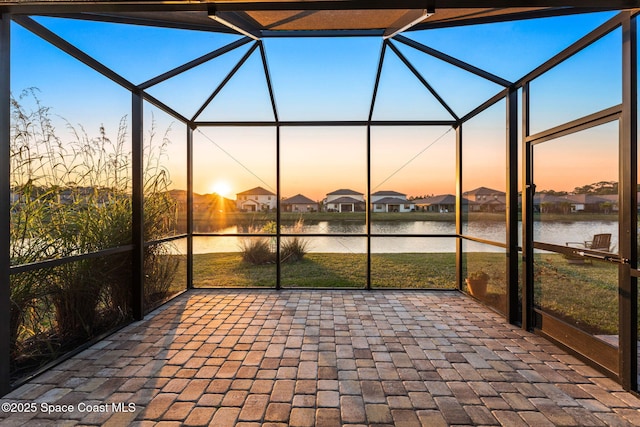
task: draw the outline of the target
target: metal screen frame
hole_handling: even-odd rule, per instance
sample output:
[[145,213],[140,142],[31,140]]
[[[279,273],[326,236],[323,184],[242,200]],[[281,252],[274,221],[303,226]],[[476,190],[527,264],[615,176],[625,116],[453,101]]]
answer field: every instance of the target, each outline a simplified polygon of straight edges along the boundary
[[[622,125],[620,164],[623,172],[622,195],[628,205],[621,204],[620,213],[621,234],[629,236],[621,250],[621,256],[632,261],[620,269],[620,371],[616,378],[627,389],[637,389],[637,366],[634,359],[637,354],[637,282],[636,248],[637,228],[635,189],[637,181],[637,41],[636,12],[622,12],[516,82],[511,82],[400,35],[384,41],[380,53],[368,118],[360,121],[280,121],[265,50],[262,41],[255,42],[192,118],[187,118],[146,92],[148,88],[251,42],[249,38],[240,39],[138,85],[132,83],[25,15],[3,14],[0,23],[0,130],[3,142],[0,147],[0,196],[7,201],[10,193],[9,135],[10,121],[10,26],[13,21],[60,49],[131,93],[133,170],[133,240],[131,245],[62,259],[50,260],[22,266],[10,266],[9,213],[5,208],[0,215],[0,269],[4,285],[0,288],[0,325],[0,396],[10,392],[8,316],[10,300],[9,283],[11,274],[119,252],[131,252],[134,263],[132,298],[135,320],[145,316],[141,298],[144,293],[143,250],[145,245],[187,238],[187,287],[192,288],[193,272],[193,236],[218,236],[214,233],[193,233],[193,131],[199,127],[267,126],[276,128],[277,230],[277,269],[276,289],[281,289],[280,238],[301,234],[280,233],[280,133],[282,127],[308,126],[357,126],[366,128],[367,140],[366,154],[367,174],[366,233],[334,236],[367,237],[367,289],[371,289],[371,239],[378,237],[446,237],[456,239],[456,278],[459,290],[463,281],[461,256],[463,238],[505,248],[507,256],[507,321],[532,331],[537,325],[533,307],[533,253],[532,216],[533,210],[532,145],[545,139],[601,122],[620,118]],[[456,233],[451,235],[383,235],[371,233],[371,129],[376,126],[409,126],[450,126],[456,131]],[[545,134],[529,135],[529,83],[536,78],[610,32],[623,27],[623,104],[554,129]],[[505,243],[487,241],[462,234],[462,176],[464,169],[462,154],[464,123],[502,100],[506,101],[506,139],[507,207]],[[144,195],[142,185],[142,141],[144,100],[187,126],[187,233],[152,242],[145,242],[143,235]],[[382,70],[387,50],[392,51],[452,116],[451,120],[423,121],[377,121],[372,119]],[[197,121],[198,117],[250,56],[256,52],[260,55],[274,115],[274,121],[249,122]],[[458,117],[429,83],[397,48],[396,43],[401,43],[501,86],[502,90],[464,116]],[[518,248],[518,106],[520,100],[522,111],[523,247]],[[522,299],[518,301],[518,257],[521,252],[523,257],[523,286]],[[21,11],[37,13],[59,6],[31,6]],[[66,12],[78,12],[84,5],[67,7]],[[517,98],[521,89],[522,99]]]

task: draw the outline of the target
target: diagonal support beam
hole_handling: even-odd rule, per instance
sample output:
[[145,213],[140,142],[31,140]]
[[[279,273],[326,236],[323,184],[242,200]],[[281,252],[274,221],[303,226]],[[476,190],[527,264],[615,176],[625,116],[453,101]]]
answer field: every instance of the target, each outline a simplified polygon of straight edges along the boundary
[[135,85],[106,66],[71,44],[48,29],[26,16],[14,16],[13,20],[31,32],[35,34],[96,71],[116,83],[132,92],[136,90]]
[[504,87],[508,87],[513,84],[509,81],[486,71],[460,60],[434,49],[401,35],[398,35],[393,38],[397,41],[413,48],[450,64]]
[[389,42],[388,45],[398,57],[420,81],[438,101],[449,113],[457,122],[459,118],[456,114],[444,100],[426,80],[402,53],[398,49],[392,42]]
[[260,52],[268,90],[269,94],[275,122],[277,123],[279,120],[277,107],[273,88],[269,69],[265,49],[261,40],[259,43]]
[[251,41],[251,38],[245,37],[220,48],[173,69],[164,73],[141,84],[138,87],[143,90],[167,80],[202,64],[225,54],[237,48],[242,46]]
[[227,75],[214,91],[194,115],[191,121],[195,121],[199,115],[203,112],[212,101],[226,85],[242,66],[256,49],[258,47],[258,43],[254,43],[252,46],[245,54],[231,71]]
[[369,115],[368,117],[368,121],[371,122],[375,106],[376,99],[380,81],[382,69],[384,62],[385,53],[386,51],[388,42],[385,40],[382,45],[375,81],[372,96]]

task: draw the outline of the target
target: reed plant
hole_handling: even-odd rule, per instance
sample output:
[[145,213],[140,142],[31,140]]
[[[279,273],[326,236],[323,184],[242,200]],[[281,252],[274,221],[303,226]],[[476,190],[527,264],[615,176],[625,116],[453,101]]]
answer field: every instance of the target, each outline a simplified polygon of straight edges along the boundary
[[[282,262],[295,262],[302,261],[308,251],[309,242],[305,238],[298,236],[290,236],[284,238],[281,245],[281,258]],[[293,227],[293,233],[302,233],[304,224],[303,219],[298,219]]]
[[[105,127],[101,125],[96,136],[92,136],[81,126],[66,122],[68,137],[62,139],[55,128],[52,110],[41,103],[36,89],[28,89],[11,99],[12,114],[11,131],[11,265],[22,265],[50,259],[86,254],[130,244],[132,240],[132,165],[126,116],[119,121],[115,139],[110,138]],[[51,358],[79,342],[90,338],[130,317],[130,303],[132,268],[130,253],[125,252],[105,257],[90,257],[56,266],[13,274],[11,278],[11,348],[14,361],[26,358]],[[170,142],[166,132],[160,144],[155,143],[155,125],[152,125],[145,148],[144,188],[145,196],[144,240],[152,241],[165,236],[175,228],[175,202],[169,196],[170,177],[160,160]],[[171,286],[177,261],[168,256],[166,245],[151,245],[145,248],[146,295],[154,295],[154,301]]]

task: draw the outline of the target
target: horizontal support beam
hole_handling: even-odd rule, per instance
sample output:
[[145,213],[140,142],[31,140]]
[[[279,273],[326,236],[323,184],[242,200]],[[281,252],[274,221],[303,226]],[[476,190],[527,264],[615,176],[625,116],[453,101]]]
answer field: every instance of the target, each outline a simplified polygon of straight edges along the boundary
[[[350,237],[363,239],[367,237],[367,233],[354,234],[356,233],[305,233],[280,233],[279,235],[283,237],[327,237],[348,238]],[[454,239],[460,236],[453,234],[374,234],[376,233],[368,235],[373,238],[449,238]],[[273,237],[277,235],[274,233],[248,233],[244,234],[238,233],[229,234],[221,233],[193,233],[193,237]]]
[[89,253],[54,259],[45,260],[31,263],[13,266],[10,267],[10,274],[12,275],[44,268],[51,268],[70,263],[80,261],[87,259],[98,258],[128,252],[134,249],[134,245],[125,245],[120,247],[107,249]]
[[[158,1],[138,2],[119,2],[91,1],[73,2],[69,1],[29,2],[14,2],[0,4],[0,13],[55,16],[76,19],[192,30],[228,33],[234,33],[230,29],[213,21],[208,25],[203,23],[172,20],[170,14],[165,18],[152,18],[137,16],[137,12],[192,12],[205,11],[213,3],[201,2],[162,2]],[[540,7],[531,10],[477,17],[473,14],[469,16],[440,21],[423,21],[407,31],[510,21],[558,16],[637,7],[623,4],[628,2],[612,1],[604,7],[595,0],[593,6],[582,4],[573,6],[565,3],[550,5],[550,7],[538,4],[533,6]],[[384,34],[385,29],[361,29],[357,30],[282,30],[261,30],[261,38],[284,37],[362,37],[371,36],[378,37]],[[463,6],[447,3],[446,9],[464,8],[497,7],[488,3],[481,5]],[[237,9],[238,1],[230,5],[215,3],[219,11],[226,7]],[[402,4],[394,3],[383,8],[399,9]],[[364,1],[366,9],[376,9],[376,5]],[[333,4],[333,10],[340,10],[344,6]],[[514,7],[511,1],[506,7]]]
[[86,21],[114,23],[129,25],[147,26],[165,28],[221,33],[227,33],[235,34],[237,33],[213,21],[204,23],[186,22],[182,20],[171,20],[170,13],[164,18],[153,17],[155,18],[138,16],[133,14],[129,15],[119,12],[103,12],[97,11],[93,12],[77,11],[73,12],[56,13],[52,12],[43,12],[37,13],[41,16],[46,16],[79,20]]
[[170,236],[163,238],[151,241],[149,241],[145,242],[143,246],[146,248],[155,245],[172,242],[173,241],[182,239],[186,239],[188,236],[187,232],[179,235]]
[[[609,376],[618,380],[619,365],[618,360],[618,348],[599,339],[577,327],[546,312],[543,308],[536,308],[535,312],[537,320],[534,332],[542,336],[555,344],[588,363],[597,365]],[[578,287],[574,292],[581,292]]]
[[364,126],[454,126],[458,123],[453,120],[419,120],[397,121],[366,121],[361,121],[263,121],[195,121],[194,125],[200,127],[267,127],[271,126],[292,127],[314,127],[333,126],[337,127]]
[[475,242],[489,245],[502,248],[507,249],[507,245],[504,243],[492,241],[484,239],[466,235],[462,234],[464,235],[459,236],[464,240],[466,240]]
[[[85,259],[89,259],[109,256],[121,253],[129,252],[133,250],[133,245],[127,245],[114,248],[112,248],[94,252],[66,257],[39,261],[31,263],[18,265],[10,267],[10,274],[18,274],[38,269],[51,268],[66,264],[73,262],[81,261]],[[159,244],[167,243],[186,238],[188,234],[182,234],[144,243],[144,247],[148,247]]]
[[509,13],[483,15],[475,13],[478,10],[472,10],[467,16],[463,16],[440,20],[426,21],[415,26],[411,30],[419,30],[443,28],[448,28],[464,26],[506,22],[535,19],[599,12],[610,10],[619,10],[623,8],[613,6],[609,7],[603,7],[600,5],[596,7],[555,7],[537,8],[526,11],[519,10]]
[[533,144],[537,144],[564,136],[584,130],[614,121],[619,119],[622,113],[622,104],[609,108],[564,124],[530,136],[525,140]]
[[603,251],[593,250],[586,248],[565,245],[561,245],[534,241],[533,246],[535,249],[548,251],[557,253],[568,256],[582,256],[586,259],[593,260],[591,259],[620,263],[625,263],[629,260],[624,260],[617,254]]
[[355,30],[261,30],[261,35],[263,39],[268,38],[294,38],[315,37],[319,38],[338,37],[382,37],[384,34],[384,30],[374,29],[357,29]]
[[[424,9],[427,5],[426,0],[397,0],[392,2],[385,0],[318,0],[302,1],[298,0],[284,1],[237,1],[233,0],[215,2],[217,9],[221,11],[272,11],[293,10],[297,11],[316,10],[388,10],[411,9]],[[602,0],[522,0],[517,3],[517,7],[560,7],[567,8],[574,7],[583,8],[587,7],[623,9],[637,7],[637,2],[633,0],[609,0],[604,6]],[[467,8],[507,8],[514,7],[514,2],[510,0],[449,0],[445,2],[441,0],[432,2],[436,10],[441,6],[446,9]]]

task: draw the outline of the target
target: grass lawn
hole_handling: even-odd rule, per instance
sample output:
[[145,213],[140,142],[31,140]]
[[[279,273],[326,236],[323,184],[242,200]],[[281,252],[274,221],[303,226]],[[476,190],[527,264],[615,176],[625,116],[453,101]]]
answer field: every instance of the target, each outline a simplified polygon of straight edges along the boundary
[[618,272],[617,265],[603,262],[595,262],[591,264],[569,264],[563,256],[558,254],[536,254],[534,275],[535,285],[535,305],[588,332],[595,334],[618,334],[618,292],[617,288]]
[[[377,287],[425,288],[455,288],[455,253],[438,253],[436,254],[372,254],[372,286]],[[366,287],[366,254],[342,254],[310,253],[300,262],[283,264],[281,274],[283,287],[331,287],[362,288]],[[276,265],[254,265],[243,262],[241,253],[194,254],[194,287],[263,287],[275,286],[276,278]]]

